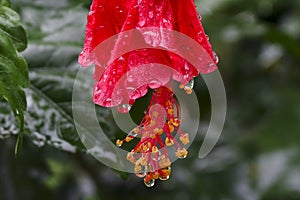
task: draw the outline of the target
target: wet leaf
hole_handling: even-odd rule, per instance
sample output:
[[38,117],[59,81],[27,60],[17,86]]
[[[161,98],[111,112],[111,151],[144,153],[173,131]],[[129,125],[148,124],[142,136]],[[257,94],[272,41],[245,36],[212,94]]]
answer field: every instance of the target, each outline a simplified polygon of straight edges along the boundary
[[[85,149],[77,133],[72,116],[72,90],[77,70],[81,67],[77,63],[77,57],[81,50],[84,36],[84,27],[87,11],[84,7],[78,6],[65,7],[65,2],[59,7],[52,8],[47,3],[40,5],[40,1],[38,7],[29,6],[26,1],[22,1],[17,4],[22,6],[22,16],[23,22],[28,30],[29,40],[29,46],[23,54],[28,62],[30,73],[31,86],[26,91],[26,96],[28,104],[28,108],[25,117],[25,132],[32,140],[34,144],[41,147],[45,145],[49,145],[64,151],[73,152],[80,151]],[[111,118],[111,113],[106,109],[97,108],[99,123],[104,124],[105,132],[112,136],[112,127],[106,125]],[[0,119],[6,122],[7,126],[3,127],[3,138],[15,133],[13,124],[9,115],[3,114]]]
[[19,120],[19,126],[20,134],[17,141],[16,148],[16,155],[22,143],[22,134],[24,123],[24,112],[26,109],[26,101],[25,94],[23,88],[27,87],[29,83],[28,70],[27,64],[25,60],[18,52],[25,49],[27,45],[27,36],[23,28],[20,23],[20,18],[18,14],[10,8],[8,6],[11,4],[7,1],[1,1],[0,10],[0,97],[3,97],[9,104],[14,114]]

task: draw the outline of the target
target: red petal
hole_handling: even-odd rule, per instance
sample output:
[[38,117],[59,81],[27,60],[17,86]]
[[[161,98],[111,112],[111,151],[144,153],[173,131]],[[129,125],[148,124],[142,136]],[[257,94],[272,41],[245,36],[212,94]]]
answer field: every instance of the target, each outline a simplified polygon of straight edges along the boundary
[[[197,14],[193,0],[138,0],[125,0],[121,1],[117,0],[94,0],[88,18],[86,33],[86,38],[83,51],[80,55],[79,59],[79,63],[85,66],[97,61],[90,57],[91,52],[101,43],[110,37],[121,32],[136,29],[141,30],[146,27],[156,27],[180,32],[195,40],[207,53],[211,58],[211,60],[216,62],[210,45],[207,39],[200,21]],[[164,38],[169,37],[162,32],[158,34],[160,38],[155,35],[147,35],[143,34],[145,42],[150,48],[132,51],[115,60],[104,69],[96,69],[95,77],[97,81],[94,92],[94,102],[103,106],[114,106],[127,101],[138,98],[146,94],[148,86],[152,88],[156,88],[162,86],[156,82],[165,84],[170,77],[185,84],[194,77],[197,76],[200,71],[183,58],[176,54],[158,49],[154,49],[159,43],[164,42]],[[147,72],[147,68],[140,67],[151,63],[159,63],[170,67],[175,70],[169,74],[170,71],[164,69]],[[208,73],[215,70],[216,66],[211,67],[204,65],[203,73]],[[116,43],[115,48],[117,51],[123,44]],[[124,76],[126,72],[131,72],[132,77]],[[131,38],[134,43],[136,38]],[[173,40],[165,40],[169,42]],[[130,81],[133,77],[134,81]],[[131,91],[127,90],[131,87]],[[107,54],[111,53],[108,50]],[[140,70],[133,70],[136,68]]]

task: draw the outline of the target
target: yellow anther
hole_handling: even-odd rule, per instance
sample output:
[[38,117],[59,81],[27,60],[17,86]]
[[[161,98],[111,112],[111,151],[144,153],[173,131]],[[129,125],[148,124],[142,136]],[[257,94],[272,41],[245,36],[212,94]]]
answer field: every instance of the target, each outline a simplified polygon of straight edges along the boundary
[[171,133],[174,132],[175,129],[173,125],[169,125],[169,129]]
[[160,129],[156,128],[152,131],[156,134],[161,135],[163,133],[163,129]]
[[179,87],[181,89],[183,89],[185,86],[182,84],[180,84]]
[[147,163],[147,159],[144,157],[143,157],[139,159],[141,165],[145,166]]
[[135,163],[135,159],[133,155],[134,153],[133,152],[129,152],[127,155],[127,157],[126,157],[128,161],[132,162],[130,163]]
[[172,109],[168,109],[167,111],[169,115],[173,115],[174,114],[174,110]]
[[165,142],[166,146],[172,146],[174,144],[174,140],[168,137],[165,139]]
[[126,143],[127,142],[129,142],[133,140],[133,138],[128,136],[125,138]]
[[116,142],[116,145],[119,147],[121,147],[123,143],[123,141],[118,139]]
[[136,173],[141,171],[142,170],[142,166],[140,164],[136,164],[134,168],[134,172]]
[[156,134],[160,135],[163,134],[163,129],[160,129],[158,133]]
[[186,158],[188,153],[188,151],[184,148],[180,148],[182,149],[178,149],[175,154],[176,154],[177,157],[181,159]]
[[142,148],[145,153],[149,148],[148,149],[147,145],[143,145]]
[[192,91],[194,91],[190,88],[184,88],[184,90],[185,90],[187,94],[192,94]]
[[167,158],[163,157],[159,162],[159,166],[162,168],[165,168],[170,166],[171,164],[170,160]]
[[133,129],[133,132],[137,134],[139,133],[140,129],[141,128],[137,127]]
[[156,111],[154,111],[150,114],[154,117],[158,117],[159,113]]
[[168,100],[166,103],[167,108],[168,107],[172,107],[172,105],[171,101]]
[[156,121],[152,120],[150,122],[151,126],[155,126],[156,125]]
[[153,146],[152,149],[152,153],[158,153],[158,151],[159,151],[157,146]]
[[153,175],[153,179],[158,179],[159,178],[159,174],[158,173],[154,173]]
[[182,135],[181,134],[180,138],[179,138],[183,145],[185,145],[189,143],[189,135],[186,133]]
[[172,118],[172,122],[175,127],[178,127],[180,124],[180,119],[176,118],[173,120]]

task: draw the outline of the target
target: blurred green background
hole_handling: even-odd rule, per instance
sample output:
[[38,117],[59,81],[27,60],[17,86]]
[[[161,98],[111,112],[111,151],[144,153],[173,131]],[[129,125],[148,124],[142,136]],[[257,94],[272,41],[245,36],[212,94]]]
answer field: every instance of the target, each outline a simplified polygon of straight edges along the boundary
[[[103,165],[84,152],[73,125],[71,117],[71,96],[74,77],[78,68],[77,57],[82,48],[86,18],[90,2],[75,0],[14,0],[11,5],[20,15],[29,38],[28,48],[23,52],[29,66],[31,85],[26,91],[28,106],[28,111],[25,115],[26,122],[24,143],[18,158],[13,157],[17,129],[14,117],[11,113],[7,103],[0,101],[0,200],[62,199],[67,200],[109,200],[118,199],[135,200],[165,199],[180,200],[184,199],[203,200],[293,200],[300,199],[300,20],[300,1],[296,0],[201,0],[197,1],[198,9],[202,16],[202,22],[213,46],[220,58],[219,69],[224,79],[228,100],[228,110],[226,124],[219,142],[212,152],[204,159],[198,159],[197,155],[210,119],[210,101],[207,89],[201,77],[197,78],[195,90],[200,102],[202,119],[198,136],[191,146],[188,158],[173,163],[171,179],[165,182],[159,182],[152,188],[146,188],[140,178],[117,172]],[[115,141],[118,131],[114,127],[110,110],[98,108],[99,120],[111,139]]]

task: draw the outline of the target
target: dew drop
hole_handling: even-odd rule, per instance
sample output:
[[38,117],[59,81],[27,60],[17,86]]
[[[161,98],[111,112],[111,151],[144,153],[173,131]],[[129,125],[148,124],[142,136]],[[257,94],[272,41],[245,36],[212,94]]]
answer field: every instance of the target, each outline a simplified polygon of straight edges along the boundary
[[217,52],[213,52],[214,58],[216,63],[218,64],[219,62],[219,58],[217,54],[215,53]]
[[151,179],[149,180],[144,180],[144,184],[148,187],[153,187],[155,184],[155,179]]
[[104,11],[104,5],[99,5],[99,11],[102,12]]
[[161,84],[160,81],[156,80],[151,80],[149,84],[147,85],[152,89],[158,88],[162,86],[162,82]]
[[192,90],[194,86],[194,79],[191,79],[189,83],[187,83],[184,87],[185,90]]
[[138,26],[143,27],[146,23],[146,18],[145,17],[141,15],[139,19]]
[[209,42],[209,38],[210,39],[208,35],[206,35],[206,38]]
[[147,174],[147,167],[144,165],[140,164],[136,164],[134,170],[135,175],[140,178],[142,178],[146,176]]
[[164,181],[169,179],[170,177],[171,176],[166,176],[160,175],[159,178],[160,180]]
[[120,106],[119,104],[117,108],[118,112],[119,112],[124,114],[129,112],[131,110],[132,106],[133,105],[127,104],[120,104]]
[[153,11],[149,11],[149,18],[153,18],[154,14]]
[[188,71],[190,70],[189,66],[186,62],[184,65],[185,70]]
[[135,175],[140,178],[144,178],[145,177],[147,173],[146,174],[146,170],[143,169],[137,172],[135,172]]
[[138,135],[137,134],[135,130],[134,128],[133,130],[128,133],[127,136],[129,136],[130,138],[134,138]]
[[131,74],[127,74],[127,81],[130,83],[134,81],[134,76]]

